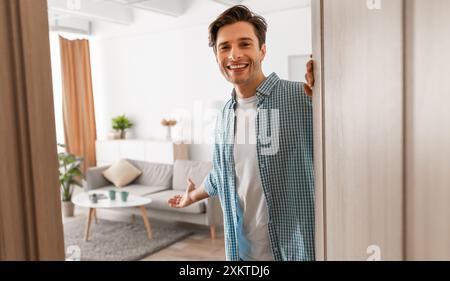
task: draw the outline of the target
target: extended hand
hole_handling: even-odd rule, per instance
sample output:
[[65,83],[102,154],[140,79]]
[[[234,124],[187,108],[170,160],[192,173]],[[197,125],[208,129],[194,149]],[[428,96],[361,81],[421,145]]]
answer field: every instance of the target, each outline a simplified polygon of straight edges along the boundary
[[304,89],[307,95],[309,96],[313,96],[313,89],[315,81],[314,76],[314,61],[311,59],[307,64],[307,71],[305,75],[306,82],[304,85]]
[[177,195],[173,197],[168,200],[169,205],[173,208],[184,208],[194,203],[190,197],[189,194],[191,191],[195,190],[195,185],[190,178],[189,178],[187,182],[187,187],[185,193],[182,195]]

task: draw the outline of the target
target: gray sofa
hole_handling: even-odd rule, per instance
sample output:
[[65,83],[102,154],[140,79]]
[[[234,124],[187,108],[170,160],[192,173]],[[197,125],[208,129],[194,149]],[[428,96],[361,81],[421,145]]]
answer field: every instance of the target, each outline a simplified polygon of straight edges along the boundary
[[[223,224],[222,211],[218,198],[209,198],[203,201],[197,202],[186,208],[176,209],[170,207],[167,202],[172,196],[185,193],[187,185],[187,179],[190,177],[197,186],[201,185],[212,168],[211,162],[206,162],[183,160],[178,160],[172,165],[146,162],[126,159],[137,168],[143,172],[136,180],[126,187],[118,188],[111,184],[101,173],[110,166],[89,168],[86,173],[87,190],[125,190],[132,194],[151,198],[153,202],[146,206],[149,217],[152,217],[165,220],[172,220],[210,226],[211,238],[215,239],[216,227]],[[116,212],[127,212],[127,214],[139,214],[139,211],[131,208],[118,211]]]

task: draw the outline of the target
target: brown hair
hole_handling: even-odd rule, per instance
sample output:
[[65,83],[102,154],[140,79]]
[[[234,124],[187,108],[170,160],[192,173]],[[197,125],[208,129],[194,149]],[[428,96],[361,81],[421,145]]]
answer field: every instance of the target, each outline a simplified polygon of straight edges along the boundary
[[247,22],[253,25],[255,33],[258,39],[260,49],[266,40],[267,24],[264,18],[260,16],[253,13],[250,9],[243,5],[237,5],[228,9],[221,14],[215,21],[210,24],[209,29],[209,46],[213,47],[215,54],[217,50],[216,47],[217,37],[218,31],[224,26],[236,23],[242,21]]

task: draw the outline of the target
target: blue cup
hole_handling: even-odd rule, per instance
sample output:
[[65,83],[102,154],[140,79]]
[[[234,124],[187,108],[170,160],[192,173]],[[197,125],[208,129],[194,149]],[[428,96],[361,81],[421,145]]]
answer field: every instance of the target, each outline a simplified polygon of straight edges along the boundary
[[121,198],[123,202],[126,202],[129,194],[130,193],[126,191],[122,191],[121,194]]
[[109,196],[110,200],[115,200],[116,198],[116,191],[114,190],[109,190]]

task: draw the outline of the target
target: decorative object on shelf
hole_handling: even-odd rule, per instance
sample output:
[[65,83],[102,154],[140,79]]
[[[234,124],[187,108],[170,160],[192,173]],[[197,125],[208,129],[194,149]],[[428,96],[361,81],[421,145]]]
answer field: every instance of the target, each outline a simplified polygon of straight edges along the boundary
[[108,140],[116,140],[120,139],[121,134],[120,131],[110,131],[108,134]]
[[[84,161],[83,159],[65,151],[58,153],[59,169],[59,179],[61,191],[61,195],[63,212],[64,217],[73,217],[74,213],[74,204],[71,202],[73,191],[74,186],[78,186],[82,187],[81,182],[83,178],[83,174],[81,170],[81,165]],[[58,144],[58,146],[65,149],[66,146],[62,144]]]
[[125,115],[120,115],[112,119],[112,128],[117,131],[120,132],[120,139],[125,139],[127,129],[129,129],[133,127],[135,125],[130,121],[129,117],[128,119]]
[[172,140],[171,129],[171,128],[177,124],[177,121],[172,119],[163,119],[161,122],[161,123],[165,128],[166,126],[166,140]]

